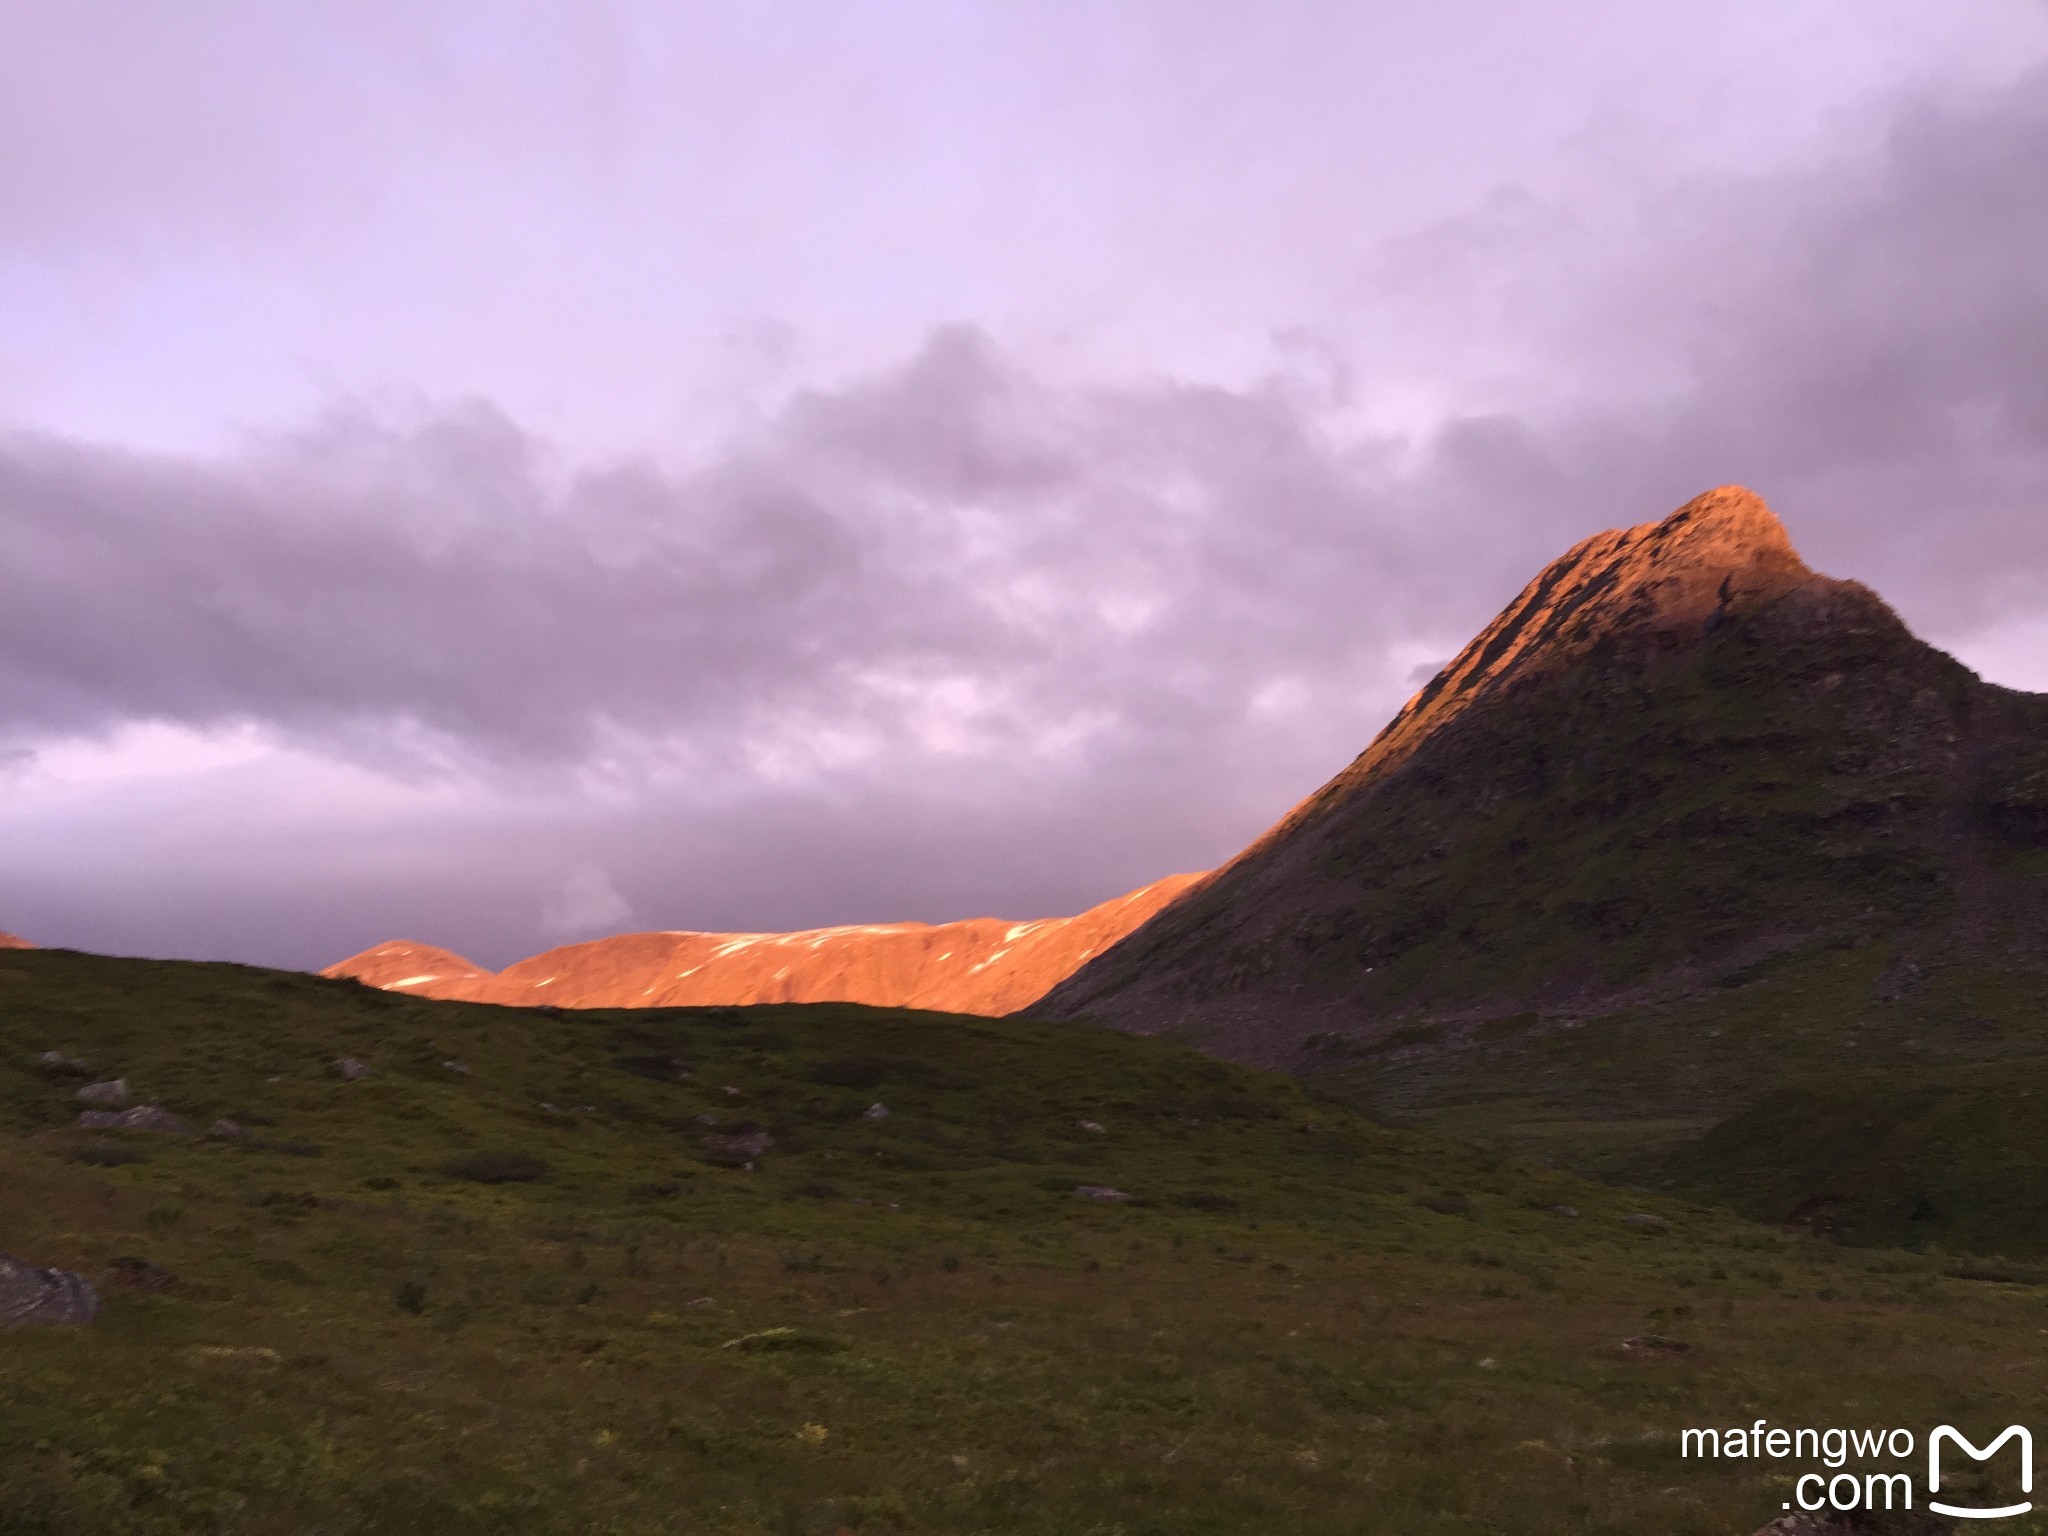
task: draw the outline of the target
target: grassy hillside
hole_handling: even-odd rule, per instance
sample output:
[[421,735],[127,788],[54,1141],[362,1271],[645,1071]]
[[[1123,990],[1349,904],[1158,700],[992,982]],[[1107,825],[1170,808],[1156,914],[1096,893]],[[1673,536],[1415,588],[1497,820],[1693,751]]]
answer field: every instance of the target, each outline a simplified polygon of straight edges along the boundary
[[[0,959],[0,1252],[88,1272],[107,1297],[97,1325],[0,1337],[0,1533],[1030,1531],[1116,1536],[1193,1532],[1749,1532],[1787,1497],[1783,1468],[1679,1463],[1675,1430],[1720,1421],[1992,1424],[2048,1405],[2044,1288],[1951,1278],[1929,1257],[1847,1251],[1672,1200],[1627,1195],[1358,1118],[1293,1081],[1210,1060],[1169,1042],[1046,1025],[832,1006],[554,1015],[416,1000],[292,974],[30,952]],[[250,1136],[189,1138],[69,1129],[78,1079],[45,1075],[34,1059],[50,1049],[82,1059],[199,1126],[232,1116]],[[331,1070],[344,1054],[372,1068],[353,1082]],[[1129,1202],[1085,1199],[1077,1186],[1114,1186]]]
[[1771,1220],[1789,1219],[1850,1242],[2035,1256],[2048,1255],[2048,1062],[2031,1061],[1930,1071],[1855,1072],[1803,1082],[1772,1092],[1671,1157],[1666,1171],[1676,1185]]
[[1797,1215],[1843,1241],[2015,1255],[2048,1253],[2048,1165],[2036,1153],[2048,1136],[2048,977],[1975,964],[1907,973],[1891,945],[1821,945],[1773,957],[1688,1000],[1571,1020],[1516,1013],[1472,1024],[1428,1027],[1362,1051],[1329,1041],[1313,1081],[1322,1091],[1403,1122],[1463,1137],[1503,1153],[1625,1183],[1678,1190],[1774,1223]]

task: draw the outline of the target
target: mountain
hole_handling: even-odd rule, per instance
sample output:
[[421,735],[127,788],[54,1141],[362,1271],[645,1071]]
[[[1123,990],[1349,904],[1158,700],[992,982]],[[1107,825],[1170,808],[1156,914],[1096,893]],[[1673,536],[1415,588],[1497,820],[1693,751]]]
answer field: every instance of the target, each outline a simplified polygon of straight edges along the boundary
[[1870,974],[1846,995],[1858,1009],[1895,999],[1960,964],[2038,972],[2048,953],[2048,699],[1994,687],[1915,637],[1873,592],[1808,570],[1773,513],[1750,491],[1724,486],[1654,524],[1592,536],[1547,568],[1338,775],[1238,857],[1040,999],[1030,1010],[1148,1032],[1173,1030],[1236,1059],[1301,1068],[1392,1052],[1398,1060],[1526,1037],[1743,983],[1774,963],[1833,949],[1858,951]]
[[11,934],[0,932],[0,949],[27,949],[35,947],[27,941]]
[[838,1001],[994,1016],[1016,1011],[1095,954],[1110,947],[1201,877],[1176,874],[1071,917],[1019,922],[983,918],[936,925],[909,923],[856,925],[788,933],[653,932],[618,936],[557,948],[494,973],[444,949],[400,940],[375,946],[322,972],[420,996],[523,1006],[545,1003],[576,1008],[696,1006]]

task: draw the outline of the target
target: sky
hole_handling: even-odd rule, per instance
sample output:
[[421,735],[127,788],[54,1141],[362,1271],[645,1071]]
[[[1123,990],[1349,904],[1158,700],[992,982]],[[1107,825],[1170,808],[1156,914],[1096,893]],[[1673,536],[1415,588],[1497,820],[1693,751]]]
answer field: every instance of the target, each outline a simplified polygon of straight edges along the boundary
[[1544,563],[1590,532],[1649,521],[1722,482],[1761,491],[1817,569],[1870,583],[1922,634],[2003,685],[2048,691],[2048,11],[2042,0],[1345,0],[781,0],[759,3],[0,0],[0,927],[42,944],[314,968],[397,936],[446,945],[494,967],[556,943],[645,927],[762,932],[845,922],[1057,915],[1230,855],[1331,774]]

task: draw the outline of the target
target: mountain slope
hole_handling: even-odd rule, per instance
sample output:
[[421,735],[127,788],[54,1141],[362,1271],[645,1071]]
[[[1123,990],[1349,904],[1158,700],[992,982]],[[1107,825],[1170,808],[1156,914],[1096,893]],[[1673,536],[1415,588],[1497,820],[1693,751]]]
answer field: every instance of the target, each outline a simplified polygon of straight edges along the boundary
[[1016,1011],[1091,956],[1111,946],[1200,878],[1177,874],[1070,917],[1021,922],[977,918],[939,925],[912,923],[860,925],[779,934],[664,932],[623,935],[554,949],[494,973],[446,950],[399,940],[377,946],[322,972],[420,996],[521,1006],[612,1007],[697,1006],[839,1001],[990,1015]]
[[1888,944],[1896,955],[1881,988],[1964,957],[2036,966],[2048,948],[2048,700],[1994,687],[1918,640],[1869,589],[1808,571],[1773,515],[1754,494],[1729,486],[1695,499],[1660,523],[1589,538],[1546,570],[1336,778],[1184,899],[1052,990],[1030,1010],[1146,1031],[1177,1029],[1226,1054],[1271,1064],[1314,1065],[1317,1047],[1372,1045],[1428,1022],[1451,1044],[1472,1032],[1571,1022],[1598,1008],[1686,994],[1732,969],[1813,943]]
[[29,942],[11,934],[0,932],[0,949],[25,949],[33,947]]

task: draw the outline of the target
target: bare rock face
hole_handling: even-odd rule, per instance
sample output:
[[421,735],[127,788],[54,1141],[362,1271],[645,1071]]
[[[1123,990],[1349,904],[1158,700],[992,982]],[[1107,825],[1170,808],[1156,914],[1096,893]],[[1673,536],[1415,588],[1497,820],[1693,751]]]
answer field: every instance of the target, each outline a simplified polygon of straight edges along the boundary
[[9,933],[0,932],[0,949],[31,949],[35,947],[27,941]]
[[533,1007],[666,1007],[838,1001],[993,1015],[1014,1011],[1123,937],[1202,877],[1175,875],[1072,917],[1023,922],[978,918],[946,924],[868,924],[781,934],[641,933],[587,942],[546,952],[494,974],[444,950],[401,942],[380,945],[322,972],[417,995]]
[[41,1267],[0,1255],[0,1330],[34,1326],[84,1326],[97,1315],[100,1300],[92,1285],[75,1272]]

